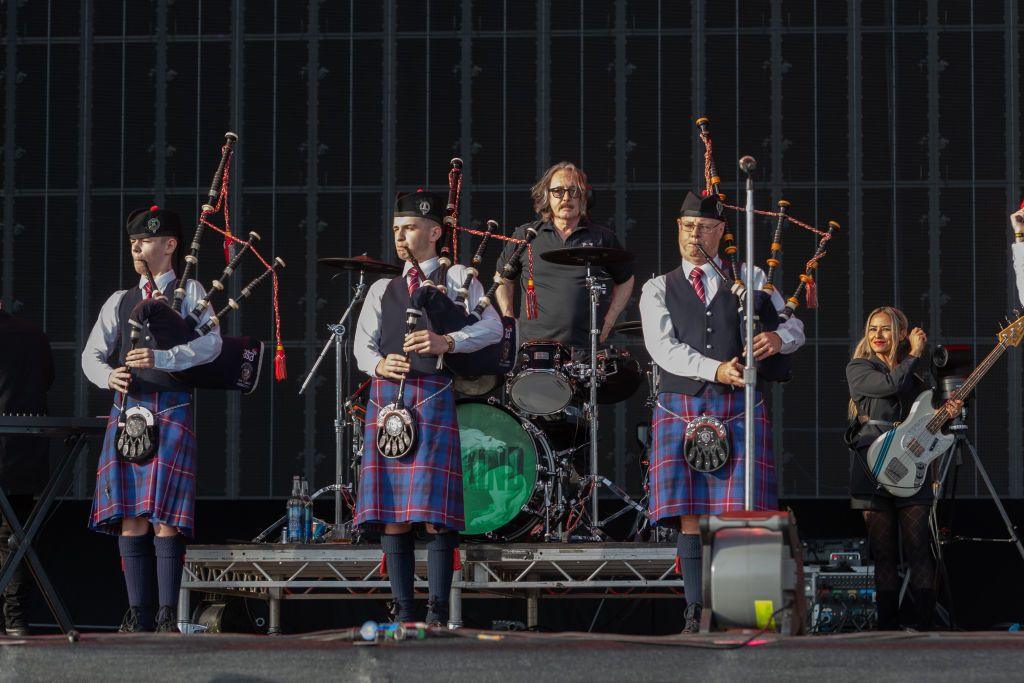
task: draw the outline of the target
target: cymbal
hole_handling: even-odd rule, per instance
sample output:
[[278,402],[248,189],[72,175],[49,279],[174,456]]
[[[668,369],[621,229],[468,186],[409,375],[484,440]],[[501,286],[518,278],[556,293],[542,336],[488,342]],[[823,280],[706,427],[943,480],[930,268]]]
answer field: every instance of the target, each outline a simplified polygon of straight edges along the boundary
[[624,321],[616,324],[613,328],[614,332],[628,336],[643,337],[642,321],[638,320],[634,320],[632,321]]
[[541,258],[550,262],[563,265],[584,266],[588,265],[599,266],[626,263],[634,261],[634,255],[623,249],[604,247],[573,247],[548,251],[542,254]]
[[380,261],[364,254],[356,257],[326,257],[318,259],[318,263],[342,270],[359,271],[363,271],[369,273],[379,273],[389,275],[396,275],[400,274],[402,270],[401,266]]

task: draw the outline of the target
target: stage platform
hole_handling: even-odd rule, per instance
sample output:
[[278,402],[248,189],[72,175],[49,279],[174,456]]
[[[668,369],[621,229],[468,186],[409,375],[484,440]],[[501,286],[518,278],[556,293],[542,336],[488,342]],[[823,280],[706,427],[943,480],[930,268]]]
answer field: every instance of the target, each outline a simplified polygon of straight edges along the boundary
[[544,681],[787,681],[919,681],[960,683],[1018,679],[1024,648],[1024,635],[1015,632],[931,633],[897,632],[831,636],[779,637],[740,633],[652,637],[575,633],[548,634],[522,633],[503,634],[465,629],[420,639],[360,646],[350,630],[279,636],[83,634],[77,644],[57,635],[20,639],[0,637],[0,679],[22,681],[145,680],[149,683],[164,681],[217,681],[240,680],[277,681],[339,680],[354,681],[501,681],[537,683]]
[[[527,627],[537,626],[538,600],[556,598],[680,598],[684,583],[675,571],[676,545],[670,544],[606,542],[569,544],[463,544],[459,550],[461,568],[457,567],[451,597],[451,624],[462,626],[462,600],[469,598],[515,598],[527,601]],[[282,603],[292,600],[388,600],[391,596],[387,575],[382,574],[382,552],[378,545],[329,543],[308,545],[281,544],[197,545],[187,547],[178,613],[185,631],[192,613],[194,594],[233,595],[264,599],[269,603],[269,633],[280,633]],[[417,590],[426,593],[426,550],[421,546],[416,549]]]

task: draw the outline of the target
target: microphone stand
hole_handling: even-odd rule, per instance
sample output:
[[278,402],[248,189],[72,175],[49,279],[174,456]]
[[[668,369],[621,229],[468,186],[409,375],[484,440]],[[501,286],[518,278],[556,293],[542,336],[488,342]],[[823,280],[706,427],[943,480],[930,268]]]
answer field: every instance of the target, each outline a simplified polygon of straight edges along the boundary
[[753,511],[753,464],[755,457],[754,418],[757,369],[754,357],[754,314],[755,308],[753,278],[754,250],[754,191],[752,173],[756,166],[756,160],[748,155],[739,160],[740,169],[746,174],[746,275],[745,281],[747,314],[745,321],[746,352],[745,357],[744,382],[745,387],[744,437],[745,443],[744,480],[744,510]]
[[347,488],[351,490],[353,484],[345,482],[349,459],[344,447],[346,430],[353,427],[344,406],[345,395],[344,378],[348,376],[348,355],[343,351],[347,332],[346,323],[356,305],[362,303],[365,297],[366,286],[364,270],[360,270],[354,296],[350,303],[337,323],[327,326],[332,335],[326,342],[322,350],[299,390],[302,395],[333,344],[336,362],[335,373],[335,393],[336,413],[334,422],[335,428],[335,447],[336,487],[334,488],[335,508],[333,535],[336,540],[348,538],[342,523],[343,514],[342,489]]

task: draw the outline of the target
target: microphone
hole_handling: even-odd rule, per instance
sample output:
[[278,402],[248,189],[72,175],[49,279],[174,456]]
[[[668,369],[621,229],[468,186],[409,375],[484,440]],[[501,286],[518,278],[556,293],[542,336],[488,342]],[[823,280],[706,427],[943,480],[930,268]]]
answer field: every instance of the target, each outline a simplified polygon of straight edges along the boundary
[[757,166],[757,161],[751,156],[747,155],[739,158],[739,167],[744,173],[749,175]]

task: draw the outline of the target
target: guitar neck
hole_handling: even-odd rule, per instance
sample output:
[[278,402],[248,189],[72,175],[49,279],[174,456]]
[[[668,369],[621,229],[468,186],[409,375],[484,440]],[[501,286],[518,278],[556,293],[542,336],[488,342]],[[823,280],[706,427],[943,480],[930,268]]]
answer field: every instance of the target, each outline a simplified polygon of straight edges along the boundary
[[[978,365],[959,388],[954,391],[951,398],[956,399],[963,399],[967,397],[980,381],[1002,356],[1007,348],[1001,341]],[[933,433],[937,432],[951,418],[943,411],[939,411],[927,425],[927,429]]]

